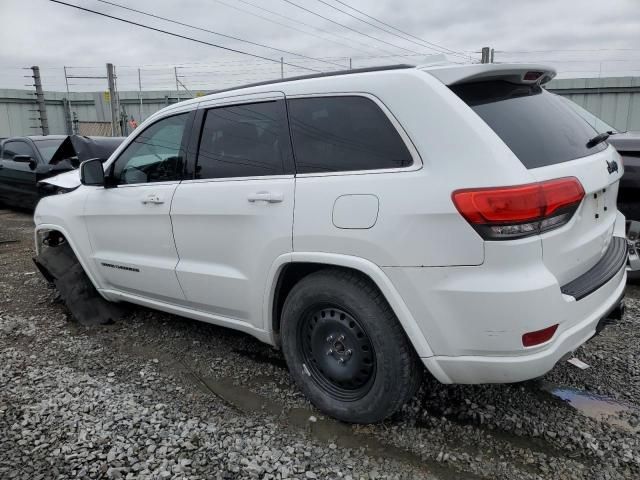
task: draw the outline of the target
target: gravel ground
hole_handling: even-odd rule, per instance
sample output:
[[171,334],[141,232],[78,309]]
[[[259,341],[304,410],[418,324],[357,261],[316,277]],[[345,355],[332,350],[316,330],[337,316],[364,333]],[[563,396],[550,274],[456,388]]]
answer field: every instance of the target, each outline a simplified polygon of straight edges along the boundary
[[[70,321],[54,290],[50,290],[32,265],[32,222],[28,213],[0,210],[0,479],[124,478],[129,479],[343,478],[514,479],[640,479],[640,289],[629,287],[626,318],[611,326],[576,353],[592,367],[583,371],[566,364],[559,365],[542,380],[514,385],[444,386],[427,379],[415,399],[393,418],[376,426],[350,426],[325,418],[310,405],[292,383],[281,353],[244,334],[134,306],[126,320],[114,325],[86,328]],[[572,404],[560,400],[571,396]]]

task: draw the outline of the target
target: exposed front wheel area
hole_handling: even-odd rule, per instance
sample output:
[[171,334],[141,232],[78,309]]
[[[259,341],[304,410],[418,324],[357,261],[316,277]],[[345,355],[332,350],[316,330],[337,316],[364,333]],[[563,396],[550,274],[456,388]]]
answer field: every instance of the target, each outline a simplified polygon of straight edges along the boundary
[[300,281],[292,290],[285,303],[282,318],[282,337],[283,349],[290,371],[296,382],[315,406],[325,413],[344,421],[359,423],[370,423],[382,420],[395,412],[413,396],[419,384],[423,368],[398,321],[378,289],[362,275],[345,271],[328,269],[311,274]]

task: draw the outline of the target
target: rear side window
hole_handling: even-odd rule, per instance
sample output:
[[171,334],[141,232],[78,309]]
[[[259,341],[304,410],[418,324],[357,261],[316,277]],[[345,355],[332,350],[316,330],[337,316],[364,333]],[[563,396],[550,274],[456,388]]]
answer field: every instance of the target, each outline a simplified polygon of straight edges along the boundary
[[320,97],[293,99],[288,100],[288,107],[297,171],[301,173],[328,172],[379,169],[397,168],[410,166],[413,162],[411,155],[399,134],[382,110],[370,99],[357,96],[339,96],[337,97]]
[[602,143],[592,148],[587,148],[586,143],[598,133],[569,106],[560,98],[536,85],[521,85],[498,80],[457,85],[450,88],[483,119],[505,143],[528,169],[542,167],[560,163],[587,156],[605,149],[608,144]]
[[259,103],[213,108],[206,111],[201,135],[196,168],[196,179],[278,175],[286,172],[286,167],[290,160],[291,151],[283,100]]

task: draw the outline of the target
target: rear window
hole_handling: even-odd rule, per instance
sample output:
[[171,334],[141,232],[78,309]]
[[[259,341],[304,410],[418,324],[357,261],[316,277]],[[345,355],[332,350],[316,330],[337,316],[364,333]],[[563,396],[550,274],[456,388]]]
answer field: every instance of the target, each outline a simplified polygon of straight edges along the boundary
[[292,99],[288,100],[289,115],[296,163],[298,173],[332,172],[400,168],[412,165],[412,157],[399,134],[382,110],[370,99],[358,96],[339,96],[337,97],[319,97]]
[[497,80],[491,81],[455,85],[450,88],[481,117],[505,143],[528,169],[542,167],[560,163],[587,156],[605,149],[608,145],[604,142],[590,148],[586,147],[587,141],[598,133],[593,128],[559,97],[550,93],[536,85],[521,85]]

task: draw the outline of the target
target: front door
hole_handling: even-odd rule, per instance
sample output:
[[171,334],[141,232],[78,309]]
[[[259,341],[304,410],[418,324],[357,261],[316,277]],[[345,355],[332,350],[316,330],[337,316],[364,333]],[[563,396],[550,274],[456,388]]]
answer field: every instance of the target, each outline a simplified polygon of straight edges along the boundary
[[234,100],[234,104],[224,104],[224,99],[202,105],[199,113],[201,133],[192,148],[197,151],[194,180],[183,180],[176,192],[171,211],[175,240],[179,257],[177,274],[189,307],[250,325],[257,328],[263,328],[262,309],[265,288],[271,266],[277,257],[292,251],[292,231],[295,182],[283,94],[274,93]]
[[170,215],[171,202],[184,170],[185,149],[183,142],[187,135],[192,114],[185,113],[163,118],[146,128],[123,150],[107,172],[113,179],[114,188],[92,187],[85,205],[85,217],[92,249],[92,258],[106,288],[140,296],[171,302],[182,301],[184,297],[175,274],[178,257],[174,243]]
[[31,157],[37,163],[38,157],[32,146],[23,141],[8,141],[3,146],[3,154],[0,160],[0,195],[3,201],[9,204],[23,208],[33,208],[37,203],[38,198],[36,184],[36,168],[28,163],[22,162],[16,162],[12,159],[17,155],[23,155]]

